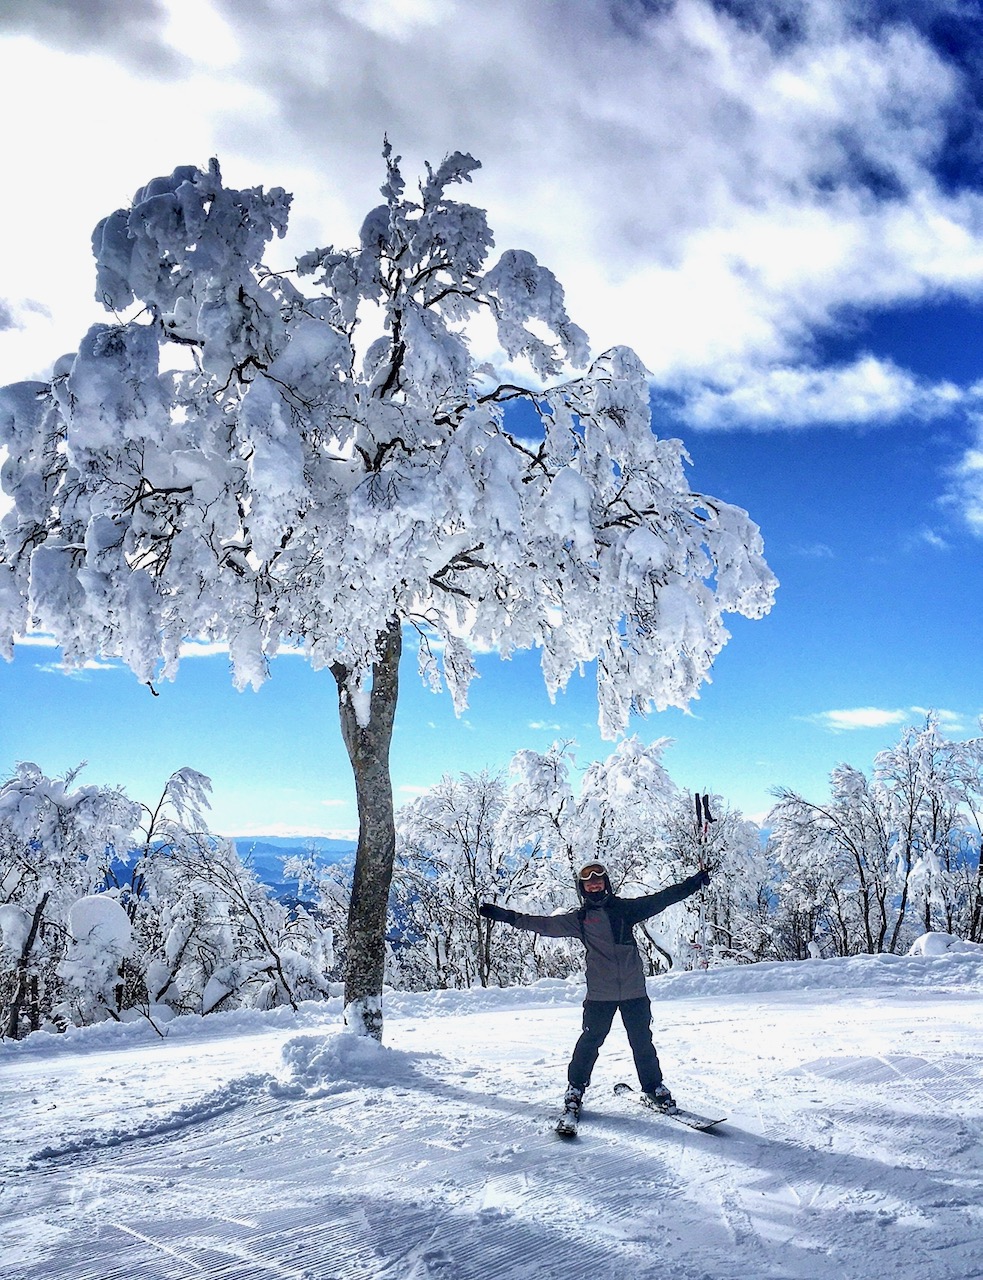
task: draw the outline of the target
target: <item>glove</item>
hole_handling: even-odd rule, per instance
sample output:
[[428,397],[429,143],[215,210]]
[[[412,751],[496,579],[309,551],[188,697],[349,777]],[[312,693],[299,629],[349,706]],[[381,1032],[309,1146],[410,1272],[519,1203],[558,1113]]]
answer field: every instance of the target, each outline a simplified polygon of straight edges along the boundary
[[710,881],[710,875],[707,869],[701,867],[698,873],[700,887],[704,887],[708,885]]
[[516,913],[512,910],[506,909],[490,903],[482,903],[479,908],[479,914],[483,917],[495,921],[510,923],[514,921]]

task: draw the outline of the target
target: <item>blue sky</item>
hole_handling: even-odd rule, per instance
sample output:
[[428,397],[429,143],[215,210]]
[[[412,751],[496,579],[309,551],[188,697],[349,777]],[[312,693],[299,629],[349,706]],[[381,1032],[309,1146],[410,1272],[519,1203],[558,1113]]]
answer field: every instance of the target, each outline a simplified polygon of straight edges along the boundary
[[[484,165],[467,197],[488,208],[499,246],[532,248],[566,285],[570,310],[598,349],[617,341],[635,346],[652,372],[655,428],[687,443],[693,487],[743,505],[760,525],[780,588],[772,614],[756,623],[734,618],[731,639],[699,701],[632,726],[642,738],[673,737],[665,762],[680,784],[715,790],[747,814],[761,817],[778,785],[820,796],[830,769],[842,759],[862,767],[933,707],[953,737],[979,733],[983,488],[983,193],[979,105],[983,20],[974,4],[678,3],[489,0],[478,9],[459,0],[284,0],[276,6],[233,0],[74,4],[40,0],[0,14],[0,106],[7,122],[0,148],[9,189],[0,218],[0,383],[44,374],[97,318],[88,237],[95,223],[153,175],[219,154],[227,182],[285,186],[296,193],[288,256],[326,242],[349,243],[378,192],[381,136],[388,131],[410,172],[454,149],[471,150]],[[55,774],[88,759],[87,781],[122,784],[135,799],[154,800],[170,770],[188,764],[213,777],[215,827],[225,832],[352,831],[356,817],[330,677],[284,656],[260,693],[234,693],[224,654],[190,657],[155,699],[125,671],[102,665],[67,677],[50,647],[25,643],[0,671],[0,774],[27,758]],[[398,802],[454,770],[504,767],[514,750],[573,739],[582,765],[612,749],[599,739],[590,673],[550,706],[532,653],[505,663],[483,656],[465,717],[419,686],[409,655],[392,757]]]

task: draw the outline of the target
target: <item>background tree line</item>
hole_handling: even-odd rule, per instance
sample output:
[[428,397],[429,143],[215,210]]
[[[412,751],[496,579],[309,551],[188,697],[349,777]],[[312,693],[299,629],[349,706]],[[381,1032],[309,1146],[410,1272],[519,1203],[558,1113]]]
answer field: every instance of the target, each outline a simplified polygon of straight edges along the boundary
[[210,780],[188,768],[173,774],[153,809],[131,802],[118,787],[75,786],[78,769],[59,779],[47,778],[35,764],[24,763],[0,789],[0,1034],[14,1038],[43,1026],[62,1028],[101,1020],[146,1017],[157,1024],[173,1014],[245,1007],[269,1007],[327,995],[334,962],[331,931],[304,910],[279,903],[240,858],[233,844],[210,835],[205,818]]
[[[876,756],[870,776],[844,763],[831,772],[829,797],[814,801],[783,789],[767,820],[768,834],[709,795],[710,822],[662,765],[666,739],[647,745],[632,737],[579,776],[569,744],[515,754],[507,777],[487,772],[449,777],[398,812],[396,870],[389,900],[385,980],[392,988],[415,989],[508,985],[579,973],[581,950],[572,943],[499,929],[478,915],[485,899],[539,912],[571,909],[577,866],[595,857],[608,865],[616,891],[629,895],[653,891],[707,864],[713,879],[706,890],[639,929],[638,939],[651,973],[723,964],[905,951],[919,934],[935,930],[983,943],[983,738],[952,742],[930,714],[922,728],[905,728],[896,746]],[[156,1022],[170,1014],[289,1004],[326,997],[343,977],[352,867],[319,865],[315,854],[286,860],[285,872],[298,881],[300,902],[278,902],[234,848],[207,831],[208,779],[188,768],[172,775],[154,809],[133,803],[117,788],[76,785],[78,770],[57,780],[24,763],[0,789],[0,1033],[13,1038],[33,1029],[144,1015]]]

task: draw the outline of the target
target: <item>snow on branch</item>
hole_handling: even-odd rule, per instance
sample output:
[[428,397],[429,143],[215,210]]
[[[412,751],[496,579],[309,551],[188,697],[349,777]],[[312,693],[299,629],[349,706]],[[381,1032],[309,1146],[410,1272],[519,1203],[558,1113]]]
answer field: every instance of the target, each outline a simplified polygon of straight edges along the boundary
[[[690,702],[728,636],[722,617],[733,610],[754,618],[770,609],[776,583],[764,560],[760,533],[745,511],[692,490],[681,445],[654,432],[646,371],[634,351],[618,346],[590,360],[586,335],[568,316],[560,282],[526,250],[509,249],[492,261],[493,237],[483,210],[450,197],[480,166],[459,152],[426,171],[413,200],[388,142],[382,203],[366,216],[356,247],[316,249],[300,258],[295,272],[272,272],[262,260],[269,242],[286,231],[291,199],[281,188],[238,190],[225,186],[218,164],[182,167],[141,187],[130,206],[100,221],[94,235],[98,295],[113,313],[111,322],[94,326],[48,384],[23,384],[0,391],[0,442],[8,451],[1,482],[14,504],[0,528],[0,651],[10,657],[12,636],[34,625],[54,634],[70,667],[98,655],[121,658],[147,684],[174,676],[187,637],[228,643],[237,687],[260,686],[282,644],[303,646],[315,667],[346,671],[351,688],[366,688],[390,623],[424,617],[440,645],[443,676],[460,710],[473,672],[467,645],[508,656],[519,648],[538,648],[551,695],[587,664],[596,662],[601,728],[610,737],[624,729],[632,713]],[[506,356],[529,365],[529,387],[474,362],[468,328],[480,311],[493,317]],[[519,431],[512,418],[517,401],[533,408]],[[380,336],[358,343],[360,327]]]

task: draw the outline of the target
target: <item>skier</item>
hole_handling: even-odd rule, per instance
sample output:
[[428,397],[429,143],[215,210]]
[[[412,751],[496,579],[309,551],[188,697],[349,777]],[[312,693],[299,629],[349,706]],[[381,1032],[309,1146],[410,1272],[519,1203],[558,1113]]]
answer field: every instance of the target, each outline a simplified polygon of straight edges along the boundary
[[601,1045],[610,1031],[616,1010],[620,1013],[629,1041],[641,1087],[651,1104],[664,1111],[674,1112],[676,1104],[664,1082],[651,1031],[651,1007],[640,956],[633,935],[633,927],[692,895],[710,881],[704,868],[679,883],[661,891],[635,898],[621,898],[613,893],[607,869],[597,861],[585,865],[577,875],[577,890],[581,905],[578,909],[558,915],[527,914],[484,902],[479,909],[481,916],[545,936],[579,938],[586,949],[587,995],[584,1004],[583,1027],[568,1067],[568,1085],[564,1099],[564,1113],[572,1119],[569,1131],[573,1132]]

